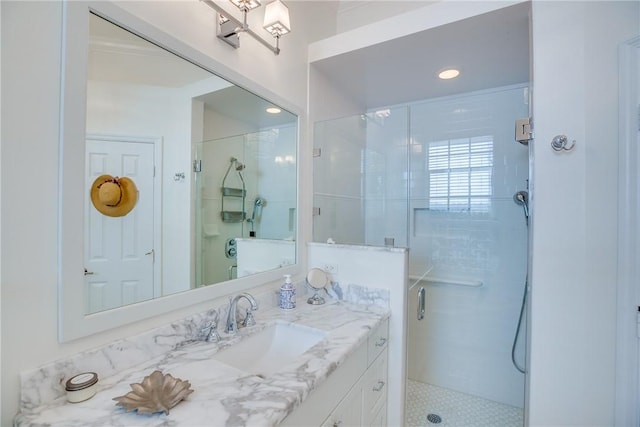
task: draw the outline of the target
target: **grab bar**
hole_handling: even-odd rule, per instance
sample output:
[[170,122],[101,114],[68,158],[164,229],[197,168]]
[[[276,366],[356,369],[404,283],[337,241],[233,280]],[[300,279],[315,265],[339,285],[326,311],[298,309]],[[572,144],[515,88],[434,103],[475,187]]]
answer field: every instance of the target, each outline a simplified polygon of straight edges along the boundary
[[419,282],[425,282],[443,284],[462,286],[475,287],[479,287],[483,286],[483,282],[479,280],[473,280],[453,278],[447,278],[439,276],[432,276],[428,275],[423,277],[421,276],[409,276],[410,279]]
[[424,319],[425,311],[425,287],[421,286],[417,294],[418,299],[417,312],[417,320],[422,320]]

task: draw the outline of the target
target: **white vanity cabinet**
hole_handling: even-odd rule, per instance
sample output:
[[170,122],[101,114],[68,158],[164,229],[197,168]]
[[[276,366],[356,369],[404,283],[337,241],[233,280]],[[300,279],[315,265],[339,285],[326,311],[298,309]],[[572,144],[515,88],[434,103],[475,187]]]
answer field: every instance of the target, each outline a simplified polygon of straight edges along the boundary
[[386,426],[387,402],[387,362],[388,320],[384,320],[369,336],[367,342],[363,344],[304,401],[302,405],[293,412],[283,421],[282,426],[314,426],[327,427]]
[[370,366],[364,378],[363,389],[363,396],[364,400],[363,409],[363,413],[365,416],[364,425],[369,426],[386,426],[387,394],[387,349],[385,343],[384,347],[377,357]]

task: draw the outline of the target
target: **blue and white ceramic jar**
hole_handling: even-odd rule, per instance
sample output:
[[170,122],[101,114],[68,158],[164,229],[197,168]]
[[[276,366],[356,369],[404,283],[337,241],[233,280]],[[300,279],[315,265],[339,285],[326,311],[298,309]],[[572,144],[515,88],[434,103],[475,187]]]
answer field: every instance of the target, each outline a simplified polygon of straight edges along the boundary
[[279,305],[281,309],[294,309],[296,306],[296,291],[295,287],[291,281],[291,275],[285,275],[285,283],[281,286],[279,296]]

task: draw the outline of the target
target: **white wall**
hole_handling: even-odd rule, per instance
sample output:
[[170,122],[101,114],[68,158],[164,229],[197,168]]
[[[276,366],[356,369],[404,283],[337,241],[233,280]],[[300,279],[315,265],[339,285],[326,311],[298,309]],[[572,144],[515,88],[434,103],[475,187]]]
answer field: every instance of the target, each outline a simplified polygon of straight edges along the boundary
[[238,238],[237,243],[238,252],[237,259],[237,271],[238,277],[254,274],[257,272],[274,269],[279,266],[293,264],[295,261],[295,241],[247,238]]
[[[535,140],[532,144],[533,157],[532,203],[533,219],[531,282],[531,312],[529,414],[529,424],[533,426],[568,425],[613,426],[615,362],[617,189],[618,123],[617,49],[619,43],[638,34],[638,2],[558,2],[534,1],[532,12]],[[550,148],[550,142],[557,133],[576,140],[576,149],[569,153],[557,153]]]
[[[0,185],[0,224],[2,223],[2,213],[2,196],[1,198],[2,190]],[[2,366],[2,341],[0,337],[0,367]],[[0,331],[2,330],[2,306],[0,302]],[[0,6],[0,35],[2,30],[2,9]],[[0,148],[0,176],[2,176],[1,172],[2,170],[2,151]],[[2,60],[0,55],[0,82],[2,78]],[[0,279],[2,276],[2,271],[1,267],[2,261],[2,257],[0,257]],[[0,368],[0,384],[2,383],[3,374]],[[2,389],[0,386],[0,403],[2,400]],[[1,293],[2,295],[2,288],[0,285],[0,301],[2,300]],[[2,231],[2,227],[0,226],[0,243],[1,241]],[[0,129],[2,129],[2,117],[0,117]],[[0,421],[2,418],[2,409],[0,406]],[[0,85],[0,99],[2,94],[1,83]],[[0,136],[0,142],[3,138],[3,136]]]
[[234,118],[223,115],[218,112],[207,107],[205,107],[204,114],[204,124],[203,141],[207,141],[250,133],[258,130],[256,124],[238,120]]
[[[36,367],[43,363],[149,329],[177,318],[209,308],[210,301],[195,306],[63,344],[57,341],[58,221],[58,176],[61,41],[62,21],[62,4],[56,1],[26,2],[2,1],[2,123],[2,240],[1,245],[2,281],[2,355],[2,414],[1,425],[9,425],[18,408],[19,393],[18,372]],[[233,50],[215,37],[214,12],[202,2],[125,2],[118,5],[209,56],[222,75],[230,76],[235,82],[260,93],[288,109],[301,111],[306,102],[306,45],[299,44],[294,37],[281,39],[282,52],[278,57],[256,42],[246,39],[239,50]]]
[[[2,198],[2,306],[2,425],[10,425],[18,403],[18,372],[25,368],[37,366],[57,343],[56,323],[57,241],[57,164],[58,150],[60,73],[61,5],[53,2],[19,4],[4,2],[0,6],[2,10]],[[33,192],[39,193],[41,197],[32,197]],[[31,336],[26,340],[24,333]],[[33,55],[26,55],[24,49]]]

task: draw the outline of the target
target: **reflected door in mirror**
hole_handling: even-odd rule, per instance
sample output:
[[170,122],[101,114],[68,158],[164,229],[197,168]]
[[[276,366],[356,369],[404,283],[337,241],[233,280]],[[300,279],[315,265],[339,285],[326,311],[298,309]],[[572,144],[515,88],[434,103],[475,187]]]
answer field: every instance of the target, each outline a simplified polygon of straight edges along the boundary
[[127,177],[133,181],[138,191],[137,201],[133,209],[124,216],[116,217],[103,214],[94,207],[90,196],[86,197],[86,243],[85,274],[86,298],[85,313],[92,313],[153,298],[154,294],[154,234],[153,220],[155,216],[153,198],[154,176],[154,148],[152,144],[127,141],[87,139],[86,168],[87,173],[85,186],[88,196],[96,179],[102,175],[110,175],[114,177]]

